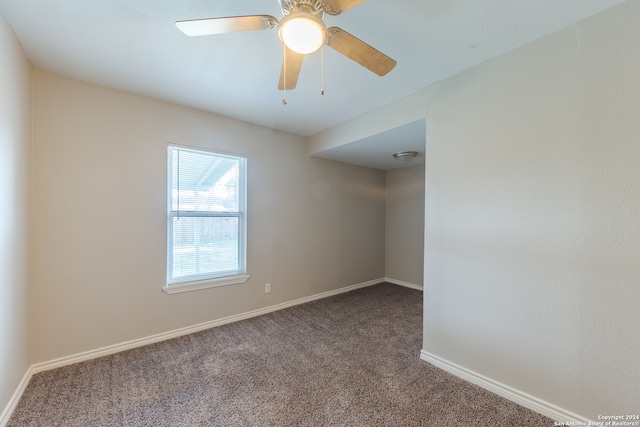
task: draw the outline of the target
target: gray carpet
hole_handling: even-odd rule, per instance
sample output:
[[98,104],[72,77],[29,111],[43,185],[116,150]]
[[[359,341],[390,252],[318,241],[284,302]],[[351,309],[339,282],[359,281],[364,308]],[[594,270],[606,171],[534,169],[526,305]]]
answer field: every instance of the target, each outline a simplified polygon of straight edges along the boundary
[[457,378],[420,360],[422,309],[421,292],[385,283],[152,345],[37,374],[31,380],[8,425],[10,426],[386,426],[553,426],[551,420]]

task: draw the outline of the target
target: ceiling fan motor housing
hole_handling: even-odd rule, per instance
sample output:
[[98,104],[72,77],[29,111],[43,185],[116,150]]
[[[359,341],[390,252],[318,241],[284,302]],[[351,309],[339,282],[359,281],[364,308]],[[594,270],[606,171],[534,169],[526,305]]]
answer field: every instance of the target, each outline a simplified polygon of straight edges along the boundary
[[285,17],[293,12],[304,12],[315,16],[320,19],[324,18],[325,8],[324,0],[280,0],[282,10]]

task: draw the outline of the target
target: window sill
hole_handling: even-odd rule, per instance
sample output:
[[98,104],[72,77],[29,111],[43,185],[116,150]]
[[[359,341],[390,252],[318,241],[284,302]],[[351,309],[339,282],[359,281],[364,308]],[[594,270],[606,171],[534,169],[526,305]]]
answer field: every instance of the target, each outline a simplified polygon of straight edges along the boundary
[[168,294],[172,294],[192,291],[210,288],[230,285],[244,283],[251,277],[246,274],[240,274],[238,275],[230,276],[196,281],[170,284],[162,288],[162,291]]

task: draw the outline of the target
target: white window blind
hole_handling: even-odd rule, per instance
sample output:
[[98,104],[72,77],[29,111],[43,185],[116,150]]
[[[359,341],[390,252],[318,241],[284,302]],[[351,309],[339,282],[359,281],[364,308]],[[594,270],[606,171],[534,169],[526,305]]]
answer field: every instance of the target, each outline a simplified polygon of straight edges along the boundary
[[246,158],[170,145],[168,149],[168,237],[167,286],[244,274],[246,270],[245,251],[246,216],[245,212],[246,196]]

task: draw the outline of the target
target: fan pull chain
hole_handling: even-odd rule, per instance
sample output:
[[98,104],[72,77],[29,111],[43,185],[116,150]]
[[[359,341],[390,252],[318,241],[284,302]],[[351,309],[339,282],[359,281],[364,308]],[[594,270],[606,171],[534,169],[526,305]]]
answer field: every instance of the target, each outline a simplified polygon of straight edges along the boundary
[[324,43],[321,48],[321,95],[324,95],[325,91],[324,90]]
[[287,51],[286,46],[283,41],[283,97],[282,101],[283,105],[287,105],[286,92],[286,72],[287,66],[286,62],[287,58],[286,51]]

